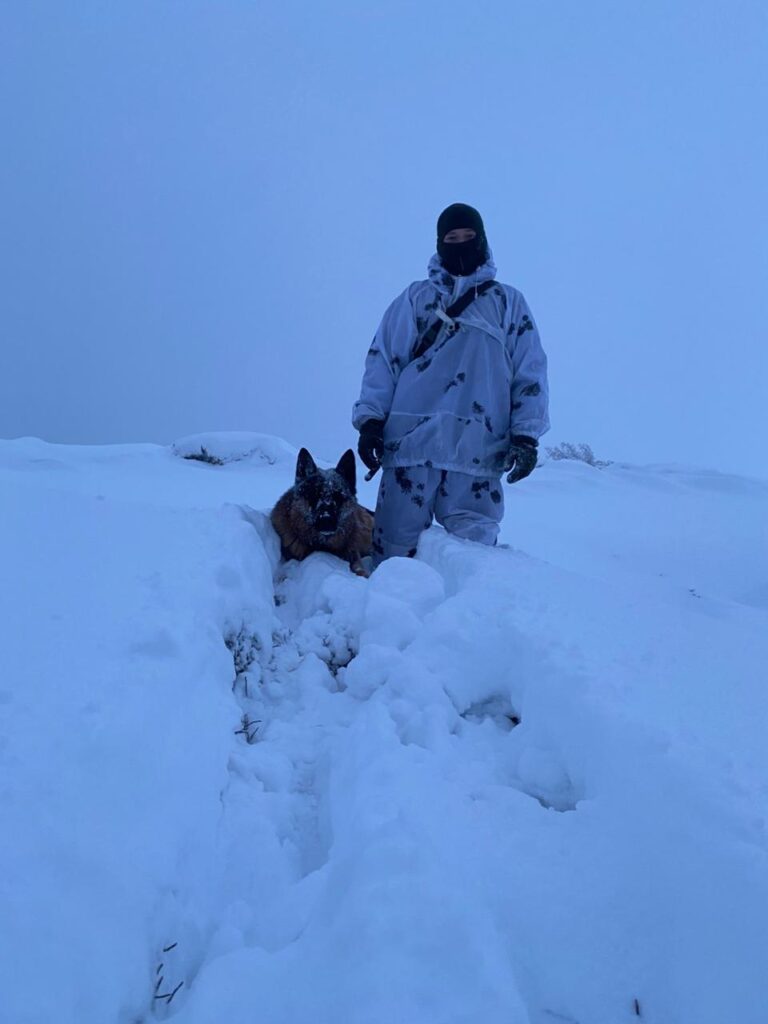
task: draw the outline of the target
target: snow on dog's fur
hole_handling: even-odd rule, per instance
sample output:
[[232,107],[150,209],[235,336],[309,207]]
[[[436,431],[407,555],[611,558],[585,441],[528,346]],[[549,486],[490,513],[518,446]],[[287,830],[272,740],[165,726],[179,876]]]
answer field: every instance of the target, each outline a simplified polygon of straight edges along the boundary
[[271,514],[271,521],[280,538],[283,557],[302,560],[314,551],[326,551],[348,561],[353,572],[367,575],[360,559],[371,553],[373,520],[373,514],[356,502],[356,469],[354,452],[350,449],[345,452],[334,469],[319,469],[307,449],[301,448],[297,459],[295,483],[277,502]]

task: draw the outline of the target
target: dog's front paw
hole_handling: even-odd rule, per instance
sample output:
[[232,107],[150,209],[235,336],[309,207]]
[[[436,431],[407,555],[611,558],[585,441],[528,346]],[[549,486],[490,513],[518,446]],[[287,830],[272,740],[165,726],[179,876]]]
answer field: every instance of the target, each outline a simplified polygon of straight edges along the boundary
[[350,568],[353,573],[364,578],[369,578],[371,574],[370,568],[366,566],[362,558],[358,557],[350,562]]

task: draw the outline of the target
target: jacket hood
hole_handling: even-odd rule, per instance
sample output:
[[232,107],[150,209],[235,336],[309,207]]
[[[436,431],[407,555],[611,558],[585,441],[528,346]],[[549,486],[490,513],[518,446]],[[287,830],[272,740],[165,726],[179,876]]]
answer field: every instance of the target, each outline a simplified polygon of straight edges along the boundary
[[495,279],[497,273],[492,253],[489,247],[487,260],[472,274],[465,276],[455,276],[449,273],[443,265],[437,252],[431,257],[428,266],[428,278],[440,294],[453,301],[471,287],[478,285],[487,280]]

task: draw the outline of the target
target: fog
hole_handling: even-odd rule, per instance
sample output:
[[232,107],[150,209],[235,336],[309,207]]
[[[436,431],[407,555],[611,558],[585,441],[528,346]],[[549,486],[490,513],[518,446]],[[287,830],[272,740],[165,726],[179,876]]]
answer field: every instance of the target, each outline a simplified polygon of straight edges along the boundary
[[410,281],[425,276],[439,210],[457,200],[481,210],[502,281],[522,289],[533,310],[550,360],[552,429],[543,443],[588,441],[600,457],[639,462],[684,462],[767,477],[766,411],[768,238],[767,15],[764,3],[650,2],[643,5],[493,2],[387,3],[123,2],[25,2],[3,5],[0,75],[2,245],[0,434],[75,443],[162,442],[202,430],[253,430],[277,434],[333,460],[355,439],[349,420],[369,342],[385,307]]

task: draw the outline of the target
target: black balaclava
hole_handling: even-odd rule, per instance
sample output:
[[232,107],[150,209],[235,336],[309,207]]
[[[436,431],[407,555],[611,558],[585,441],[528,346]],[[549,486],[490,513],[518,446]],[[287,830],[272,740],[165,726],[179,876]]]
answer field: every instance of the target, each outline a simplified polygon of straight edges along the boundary
[[[489,253],[485,230],[481,216],[477,210],[467,204],[455,203],[448,207],[440,214],[437,224],[437,251],[442,264],[448,272],[454,276],[466,276],[471,274],[488,259]],[[476,233],[475,238],[462,243],[444,243],[445,235],[452,230],[460,228],[471,229]]]

